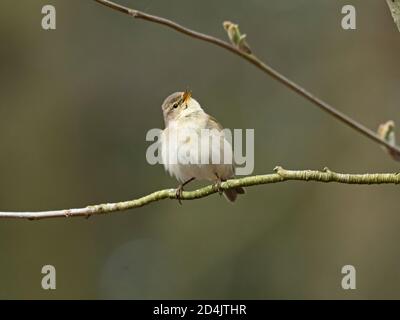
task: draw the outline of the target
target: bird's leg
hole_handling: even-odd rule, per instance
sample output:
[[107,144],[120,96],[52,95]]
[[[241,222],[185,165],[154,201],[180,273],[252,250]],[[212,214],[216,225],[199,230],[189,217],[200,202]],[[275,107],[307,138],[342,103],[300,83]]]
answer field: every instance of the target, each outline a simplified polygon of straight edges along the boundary
[[214,185],[215,187],[218,191],[221,196],[223,192],[223,190],[221,187],[221,184],[223,181],[218,175],[216,172],[215,175],[217,179]]
[[178,200],[180,204],[182,204],[181,199],[182,197],[183,187],[192,181],[195,180],[195,177],[193,177],[189,179],[181,184],[180,184],[176,190],[176,197]]

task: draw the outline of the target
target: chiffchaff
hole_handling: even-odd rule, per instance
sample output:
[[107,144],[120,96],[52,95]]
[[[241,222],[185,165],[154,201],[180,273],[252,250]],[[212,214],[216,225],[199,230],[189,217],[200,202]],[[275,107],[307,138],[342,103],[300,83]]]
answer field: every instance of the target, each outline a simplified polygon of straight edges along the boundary
[[[177,197],[179,201],[183,190],[183,186],[195,179],[213,181],[219,189],[221,182],[234,177],[234,165],[232,147],[224,135],[223,129],[216,119],[204,112],[199,103],[191,97],[189,90],[184,92],[177,92],[172,94],[166,98],[162,105],[165,127],[161,136],[161,154],[165,169],[181,183],[177,189]],[[226,190],[222,191],[229,201],[235,201],[237,194],[244,194],[244,189],[240,187]],[[177,161],[171,161],[174,155]]]

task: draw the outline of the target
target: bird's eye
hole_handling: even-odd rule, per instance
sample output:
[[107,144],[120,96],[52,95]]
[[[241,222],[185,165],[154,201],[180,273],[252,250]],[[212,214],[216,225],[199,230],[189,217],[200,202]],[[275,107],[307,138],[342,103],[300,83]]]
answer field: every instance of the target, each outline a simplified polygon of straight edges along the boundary
[[173,109],[176,109],[178,107],[178,103],[174,103],[172,106]]

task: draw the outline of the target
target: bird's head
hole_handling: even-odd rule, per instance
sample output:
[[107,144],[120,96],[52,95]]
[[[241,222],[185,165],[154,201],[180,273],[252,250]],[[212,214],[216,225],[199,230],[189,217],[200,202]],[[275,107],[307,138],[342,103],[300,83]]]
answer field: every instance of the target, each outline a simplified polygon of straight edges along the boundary
[[165,123],[166,127],[171,121],[174,121],[191,113],[196,111],[203,110],[199,104],[192,96],[191,91],[187,90],[183,92],[176,92],[167,97],[164,101],[162,105],[162,109]]

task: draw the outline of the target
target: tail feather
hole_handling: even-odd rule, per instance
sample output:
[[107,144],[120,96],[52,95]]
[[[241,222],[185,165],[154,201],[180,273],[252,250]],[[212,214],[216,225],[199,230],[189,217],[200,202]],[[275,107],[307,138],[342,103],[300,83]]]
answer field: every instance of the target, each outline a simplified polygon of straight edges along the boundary
[[224,194],[227,199],[231,202],[234,202],[236,199],[238,194],[244,194],[245,192],[245,190],[241,187],[237,187],[232,189],[224,190]]

